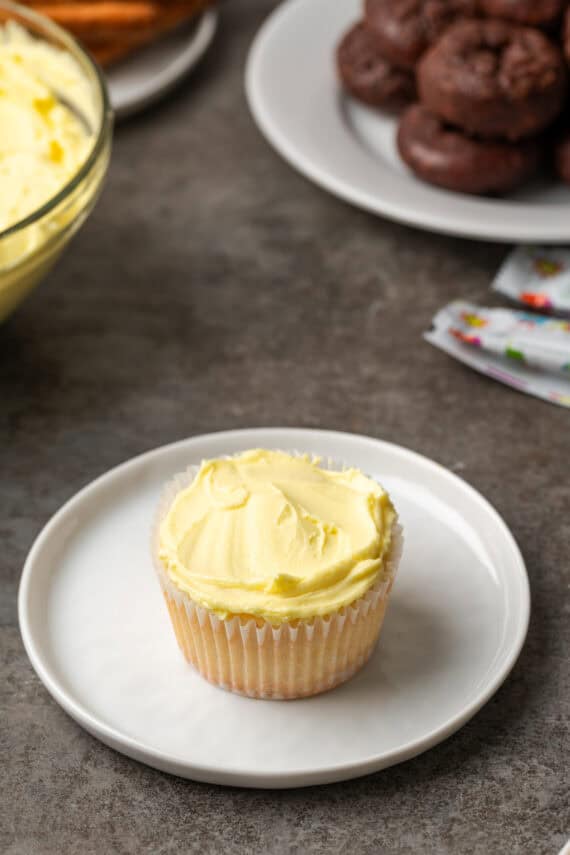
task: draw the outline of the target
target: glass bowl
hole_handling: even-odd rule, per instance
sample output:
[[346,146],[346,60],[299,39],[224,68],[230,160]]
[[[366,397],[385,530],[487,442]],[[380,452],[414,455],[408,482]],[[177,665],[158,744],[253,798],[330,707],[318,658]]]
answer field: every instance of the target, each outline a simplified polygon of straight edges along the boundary
[[112,116],[105,81],[98,67],[86,52],[71,35],[48,19],[18,4],[0,0],[0,27],[10,20],[15,21],[33,36],[64,50],[71,55],[80,68],[85,78],[84,95],[90,103],[73,104],[67,96],[63,104],[75,113],[93,139],[92,148],[79,170],[61,189],[58,193],[25,218],[0,232],[0,322],[10,314],[42,279],[59,257],[73,235],[85,221],[96,202],[109,162],[112,134]]

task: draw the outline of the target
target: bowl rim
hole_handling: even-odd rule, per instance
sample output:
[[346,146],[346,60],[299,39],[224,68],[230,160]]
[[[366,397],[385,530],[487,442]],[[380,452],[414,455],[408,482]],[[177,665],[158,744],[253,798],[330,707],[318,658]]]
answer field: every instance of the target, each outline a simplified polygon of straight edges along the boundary
[[45,16],[32,9],[11,0],[0,0],[0,10],[12,12],[21,19],[54,36],[54,40],[60,42],[71,54],[75,53],[80,54],[92,71],[101,96],[101,117],[99,125],[96,130],[97,136],[90,153],[79,169],[60,190],[40,207],[27,216],[0,232],[0,241],[32,225],[46,216],[71,194],[90,172],[98,160],[112,126],[113,114],[105,78],[101,69],[88,52],[72,34]]

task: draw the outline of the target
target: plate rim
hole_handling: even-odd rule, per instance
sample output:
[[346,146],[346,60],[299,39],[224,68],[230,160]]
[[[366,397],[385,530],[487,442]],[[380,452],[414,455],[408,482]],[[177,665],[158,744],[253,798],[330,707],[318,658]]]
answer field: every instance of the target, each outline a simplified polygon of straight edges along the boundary
[[[147,765],[168,773],[207,783],[265,789],[278,789],[319,785],[360,777],[410,759],[444,741],[458,730],[482,708],[505,681],[517,661],[526,638],[530,617],[531,601],[529,580],[524,560],[514,536],[497,510],[482,494],[462,478],[434,460],[407,447],[368,435],[342,431],[294,427],[254,427],[210,432],[195,435],[147,450],[109,469],[78,490],[55,512],[36,537],[25,561],[18,589],[18,620],[24,647],[34,670],[48,692],[61,708],[82,727],[102,742],[121,753]],[[464,489],[490,516],[500,529],[512,552],[521,599],[521,608],[515,636],[502,666],[481,692],[459,712],[423,736],[399,748],[370,757],[364,761],[349,761],[316,770],[293,769],[283,773],[237,769],[228,770],[216,765],[182,761],[176,756],[149,746],[102,721],[62,686],[56,675],[42,657],[42,647],[34,637],[33,621],[29,613],[30,590],[37,560],[45,544],[76,503],[83,501],[104,483],[118,479],[126,472],[154,458],[165,457],[176,450],[201,443],[215,436],[220,441],[263,435],[268,440],[283,433],[295,435],[308,434],[316,441],[320,435],[332,439],[365,442],[438,471],[440,476]]]
[[[191,72],[203,57],[214,39],[219,23],[219,10],[216,5],[201,12],[194,22],[196,26],[184,48],[157,76],[143,86],[141,94],[135,99],[116,104],[113,99],[112,66],[105,74],[110,95],[110,99],[116,120],[120,121],[141,112],[169,93],[177,83],[181,81],[185,75]],[[145,47],[151,48],[152,44]],[[130,59],[126,58],[125,63]]]
[[[260,88],[261,82],[257,69],[265,47],[265,41],[274,35],[288,15],[308,0],[284,0],[265,19],[256,34],[249,50],[245,68],[244,83],[247,102],[254,121],[266,140],[291,167],[322,189],[348,203],[375,215],[406,225],[430,232],[476,240],[485,240],[496,243],[515,242],[563,244],[570,241],[570,227],[545,228],[541,231],[521,224],[510,227],[506,210],[499,231],[487,225],[484,212],[477,219],[475,211],[467,220],[440,213],[432,207],[429,221],[425,221],[425,211],[422,206],[417,212],[415,206],[402,204],[393,200],[386,201],[351,185],[345,178],[339,177],[328,167],[323,168],[294,143],[274,120],[271,113],[266,107]],[[454,194],[460,196],[464,204],[483,203],[492,204],[491,200],[480,197],[470,197],[465,194]],[[451,193],[440,188],[422,184],[432,191]]]

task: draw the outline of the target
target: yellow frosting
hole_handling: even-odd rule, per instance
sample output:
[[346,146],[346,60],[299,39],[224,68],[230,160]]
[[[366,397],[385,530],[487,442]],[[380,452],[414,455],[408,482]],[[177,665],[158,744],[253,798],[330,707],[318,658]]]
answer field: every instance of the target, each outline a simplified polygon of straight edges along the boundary
[[[87,80],[76,61],[66,52],[33,37],[15,22],[9,22],[0,28],[0,232],[24,219],[56,195],[75,174],[86,159],[93,142],[93,137],[72,110],[61,101],[78,106],[88,121],[92,119],[92,101]],[[10,245],[10,250],[0,249],[0,267],[8,264],[23,252],[21,247]],[[27,243],[41,240],[40,235],[28,234]]]
[[331,613],[361,597],[385,572],[395,513],[387,493],[376,483],[355,469],[332,471],[320,468],[318,459],[258,449],[227,459],[205,460],[192,483],[175,497],[159,528],[159,557],[170,579],[196,602],[223,617],[236,614],[255,615],[274,622],[312,617]]

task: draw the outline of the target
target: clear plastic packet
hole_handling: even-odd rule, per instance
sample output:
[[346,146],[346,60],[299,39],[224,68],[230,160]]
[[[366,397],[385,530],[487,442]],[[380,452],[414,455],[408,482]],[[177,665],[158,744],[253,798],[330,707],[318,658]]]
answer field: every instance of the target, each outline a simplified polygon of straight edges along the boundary
[[516,247],[505,259],[492,284],[493,290],[520,304],[538,311],[570,317],[570,249],[561,247],[544,248],[540,247]]
[[508,309],[491,309],[479,307],[463,301],[457,301],[446,306],[434,317],[432,329],[423,336],[427,341],[475,369],[520,391],[566,407],[570,407],[570,322]]

